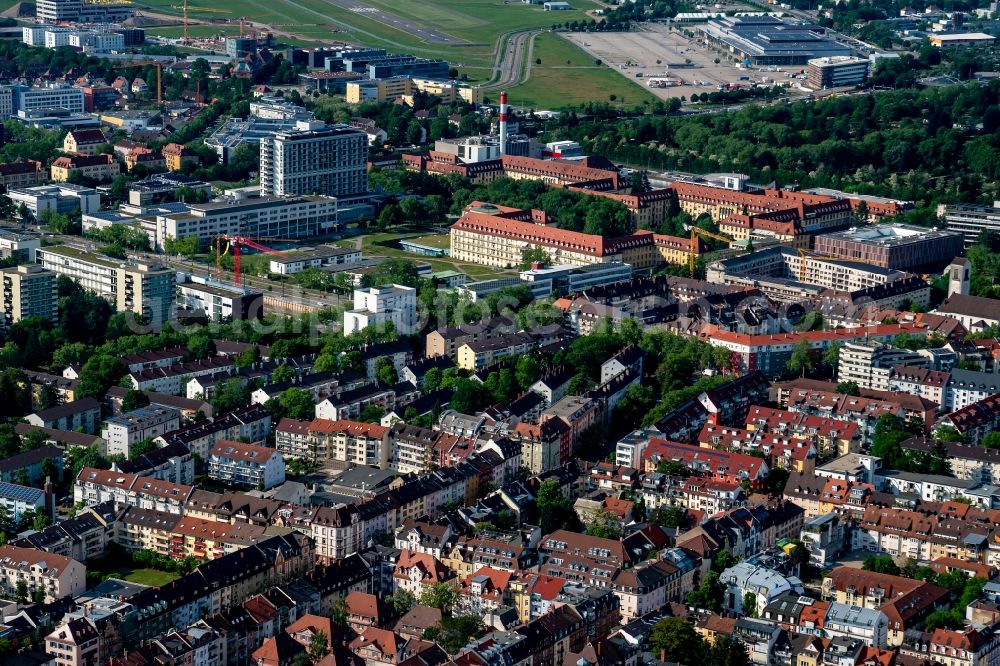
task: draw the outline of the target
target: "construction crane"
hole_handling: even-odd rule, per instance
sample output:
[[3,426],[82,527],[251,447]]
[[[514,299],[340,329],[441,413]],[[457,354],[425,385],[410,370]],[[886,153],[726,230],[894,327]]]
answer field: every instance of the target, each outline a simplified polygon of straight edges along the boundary
[[185,44],[189,43],[189,18],[188,13],[189,9],[201,12],[224,13],[230,13],[226,10],[194,6],[195,7],[189,7],[188,0],[184,0],[183,6],[171,6],[172,9],[180,9],[183,13],[183,43]]
[[[272,255],[287,258],[287,254],[261,244],[257,241],[284,242],[295,242],[294,239],[251,237],[239,235],[223,234],[216,237],[216,278],[221,280],[221,257],[232,249],[233,253],[234,284],[239,287],[241,283],[241,259],[240,249],[241,245]],[[226,249],[222,250],[222,240],[227,242]]]
[[699,236],[703,236],[729,244],[734,240],[731,238],[705,230],[695,226],[691,226],[690,245],[688,256],[689,272],[693,277],[695,270],[695,265],[696,259],[699,253]]
[[799,282],[804,282],[806,273],[806,259],[809,258],[827,262],[836,262],[857,263],[857,260],[853,259],[834,258],[811,253],[806,250],[797,247],[796,249],[802,259],[799,274]]
[[162,70],[163,62],[152,60],[141,60],[143,61],[128,62],[124,62],[121,66],[123,69],[131,67],[142,67],[150,65],[155,66],[157,74],[157,104],[158,106],[162,105],[163,98],[162,97],[163,88],[162,83]]

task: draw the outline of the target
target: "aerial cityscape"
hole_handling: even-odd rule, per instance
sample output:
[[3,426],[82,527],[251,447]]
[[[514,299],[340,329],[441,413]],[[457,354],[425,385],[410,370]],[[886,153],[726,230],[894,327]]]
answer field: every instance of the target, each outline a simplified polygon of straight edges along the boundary
[[117,0],[0,0],[0,666],[1000,666],[1000,47],[1000,8],[995,0],[912,0],[719,0]]

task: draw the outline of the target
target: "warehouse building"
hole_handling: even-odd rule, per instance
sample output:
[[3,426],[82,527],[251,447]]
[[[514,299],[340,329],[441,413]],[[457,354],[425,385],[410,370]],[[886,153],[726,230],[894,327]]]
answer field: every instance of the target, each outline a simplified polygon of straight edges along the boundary
[[756,66],[785,65],[806,65],[810,59],[853,55],[851,49],[826,36],[823,29],[812,24],[796,23],[769,16],[733,16],[713,20],[699,28],[706,44],[723,51],[744,64]]

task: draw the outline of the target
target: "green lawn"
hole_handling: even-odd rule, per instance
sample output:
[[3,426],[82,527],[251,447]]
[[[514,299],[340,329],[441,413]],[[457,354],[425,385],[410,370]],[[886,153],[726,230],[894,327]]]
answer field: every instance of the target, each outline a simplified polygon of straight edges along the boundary
[[646,89],[614,71],[604,64],[597,65],[594,58],[581,49],[556,34],[544,33],[536,36],[533,53],[530,79],[524,84],[508,90],[509,101],[514,105],[538,109],[557,109],[566,105],[594,101],[609,101],[614,94],[616,103],[632,104],[655,101],[656,97]]
[[88,578],[95,584],[108,577],[115,578],[139,584],[158,587],[178,578],[180,574],[161,571],[150,568],[134,568],[128,565],[121,565],[107,561],[111,558],[105,558],[105,560],[88,562]]
[[[512,271],[498,271],[490,267],[446,258],[434,258],[417,255],[404,251],[391,244],[402,239],[412,239],[418,242],[424,242],[428,239],[449,239],[446,235],[421,236],[417,233],[375,233],[364,236],[362,242],[362,250],[365,258],[376,256],[405,259],[417,263],[424,263],[430,265],[435,272],[445,270],[455,270],[466,274],[474,280],[482,280],[513,275]],[[448,247],[448,243],[444,243],[440,240],[436,240],[433,244],[438,247]]]
[[[445,58],[454,64],[486,70],[493,61],[493,52],[500,35],[511,31],[548,27],[554,23],[586,19],[586,11],[602,7],[596,0],[573,0],[574,10],[556,13],[546,12],[538,5],[526,5],[517,0],[364,0],[366,5],[406,20],[414,21],[462,40],[462,45],[432,43],[405,27],[383,22],[364,13],[347,10],[328,0],[216,0],[210,3],[198,3],[210,8],[231,11],[233,17],[245,16],[255,22],[268,24],[279,31],[293,34],[305,39],[346,40],[424,56]],[[180,15],[177,0],[143,0],[138,4],[159,12]],[[189,7],[189,17],[205,19],[225,18],[226,14],[215,12],[201,12]]]
[[439,234],[437,235],[433,235],[421,236],[409,239],[415,242],[437,248],[450,248],[450,236],[447,234]]
[[164,585],[178,578],[179,574],[166,572],[148,568],[141,568],[133,571],[123,578],[123,579],[134,583],[158,587]]

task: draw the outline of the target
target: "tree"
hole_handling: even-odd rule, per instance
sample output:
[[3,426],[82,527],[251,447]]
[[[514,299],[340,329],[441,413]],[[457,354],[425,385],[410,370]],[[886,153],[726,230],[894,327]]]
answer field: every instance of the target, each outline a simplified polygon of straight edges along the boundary
[[722,604],[726,590],[726,586],[720,581],[719,574],[714,571],[710,571],[702,579],[698,587],[687,594],[686,603],[691,606],[715,612],[721,612]]
[[522,250],[521,255],[521,259],[520,270],[527,270],[531,268],[532,264],[537,263],[547,263],[549,260],[549,255],[545,249],[540,246],[532,246]]
[[814,367],[815,363],[810,344],[807,338],[803,336],[794,344],[790,357],[786,363],[786,370],[790,373],[805,376],[806,372],[811,371]]
[[739,562],[738,558],[727,549],[723,548],[714,556],[711,567],[713,571],[720,573],[732,567]]
[[28,590],[26,581],[22,580],[18,580],[15,586],[15,595],[18,600],[24,602],[28,602]]
[[80,372],[80,382],[76,392],[77,398],[88,397],[102,398],[110,387],[117,384],[128,372],[128,368],[118,357],[104,354],[89,358]]
[[408,612],[413,605],[415,600],[412,594],[404,589],[399,588],[394,591],[390,598],[395,613],[399,616],[401,616]]
[[347,626],[347,622],[349,614],[349,608],[346,596],[341,595],[334,603],[331,616],[331,617],[335,624],[342,627]]
[[822,357],[824,365],[825,365],[835,371],[837,370],[839,363],[839,356],[841,349],[841,343],[834,342],[824,351]]
[[125,413],[150,405],[150,400],[148,396],[145,392],[139,390],[131,389],[125,395],[122,400],[121,410]]
[[678,529],[686,524],[686,510],[682,507],[673,505],[659,507],[654,513],[652,521],[661,526]]
[[654,624],[649,633],[649,641],[653,649],[654,655],[664,661],[687,665],[695,665],[703,662],[706,655],[706,646],[704,641],[695,631],[692,625],[684,619],[677,617],[666,617]]
[[529,354],[518,357],[515,367],[515,376],[518,386],[523,390],[527,390],[541,377],[541,365],[535,356]]
[[744,594],[742,605],[742,611],[745,616],[757,618],[757,595],[753,592],[749,591]]
[[591,536],[613,539],[620,539],[622,535],[622,528],[620,523],[616,517],[604,510],[600,510],[595,512],[591,519],[586,526],[586,533]]
[[51,518],[48,514],[41,512],[34,514],[31,527],[34,530],[39,531],[43,530],[52,524]]
[[427,394],[436,391],[440,386],[442,378],[442,371],[438,368],[430,368],[424,375],[421,387],[422,393],[426,395]]
[[850,381],[838,383],[835,388],[835,392],[838,393],[850,396],[860,396],[860,388],[856,382]]
[[991,449],[1000,449],[1000,432],[989,432],[980,440],[980,447]]
[[379,382],[384,386],[394,386],[398,381],[398,372],[392,360],[386,356],[380,356],[375,361],[375,375]]
[[129,446],[129,459],[132,459],[150,452],[156,449],[157,447],[152,438],[146,438],[134,443]]
[[893,559],[887,555],[873,555],[865,558],[862,565],[863,570],[894,575],[900,575],[900,569]]
[[457,587],[450,583],[443,582],[423,586],[420,598],[420,604],[434,608],[440,609],[446,615],[450,614],[453,607],[458,600],[460,595]]
[[330,649],[329,638],[323,631],[318,631],[310,636],[307,653],[313,662],[318,662],[329,653]]
[[242,378],[235,377],[225,381],[217,387],[212,397],[211,402],[215,413],[220,414],[234,410],[249,404],[252,392],[246,382]]
[[[939,441],[946,442],[963,443],[965,442],[965,438],[958,430],[951,426],[940,426],[934,432],[934,438]],[[992,435],[997,433],[988,433]]]
[[740,639],[732,635],[721,634],[716,636],[709,650],[707,662],[710,666],[747,666],[751,663],[746,646]]
[[539,486],[536,503],[539,519],[539,525],[543,534],[548,534],[558,529],[568,529],[572,531],[579,531],[579,520],[569,499],[563,495],[558,481],[554,479],[548,479]]

